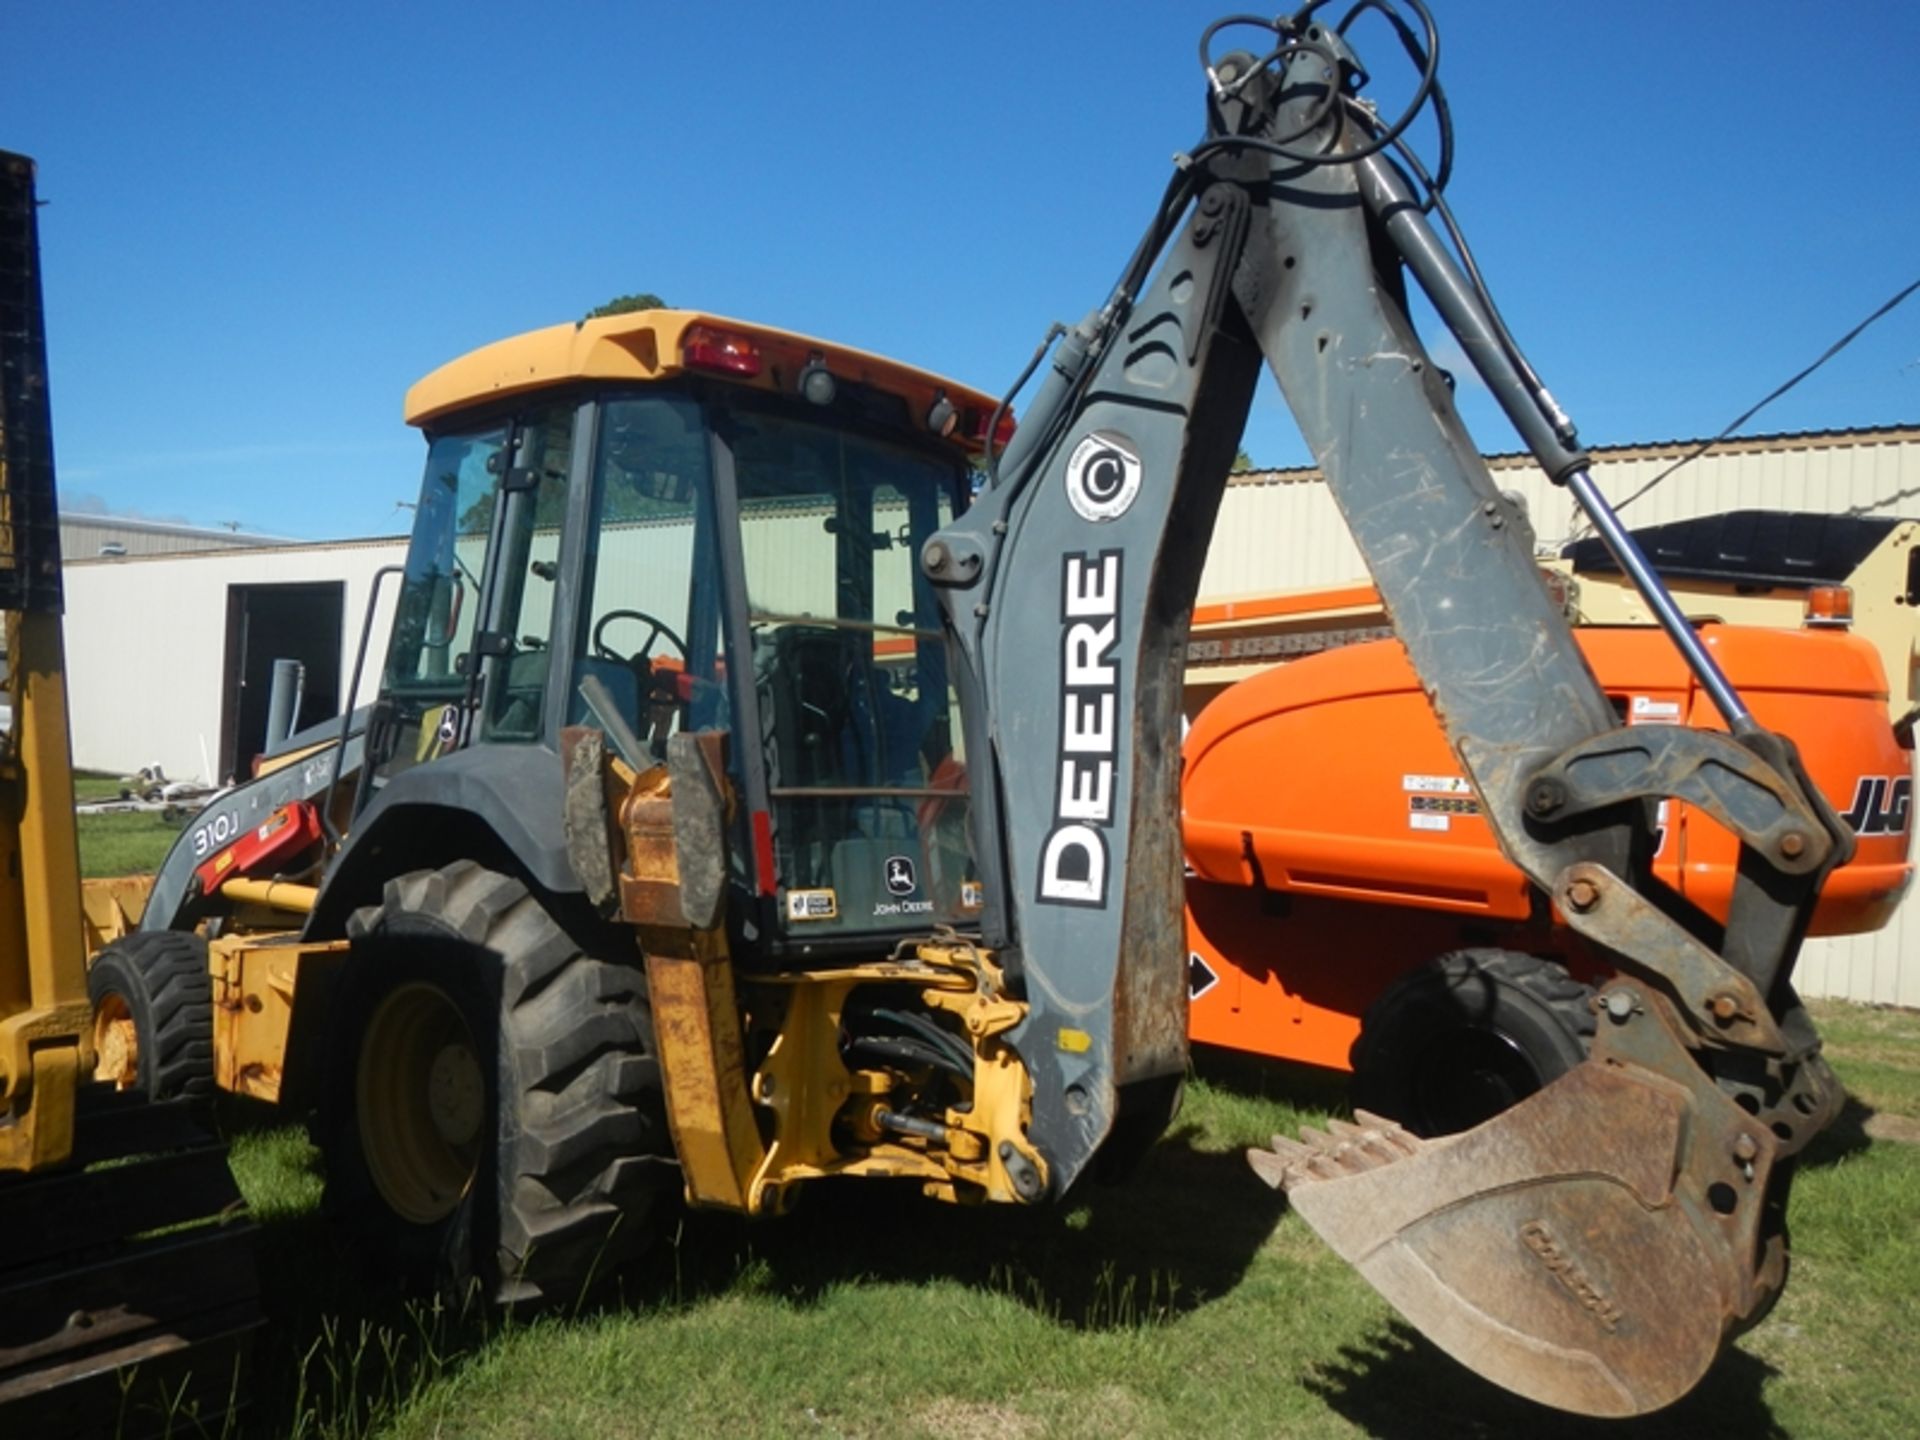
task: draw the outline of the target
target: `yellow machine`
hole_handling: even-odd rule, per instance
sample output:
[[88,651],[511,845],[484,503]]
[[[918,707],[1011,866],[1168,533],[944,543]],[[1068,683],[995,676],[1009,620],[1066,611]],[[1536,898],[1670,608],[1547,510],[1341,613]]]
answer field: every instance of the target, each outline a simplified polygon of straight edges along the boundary
[[[1070,1179],[1037,1140],[1036,1097],[1049,1052],[1071,1063],[1114,1044],[1093,1004],[1037,1028],[1032,958],[980,940],[989,899],[965,816],[979,802],[926,567],[968,498],[969,471],[995,410],[988,397],[877,357],[706,313],[651,310],[501,341],[441,369],[409,394],[408,418],[427,432],[427,468],[377,702],[319,746],[306,734],[196,820],[165,867],[141,932],[101,952],[132,991],[159,941],[203,943],[213,996],[211,1073],[227,1089],[317,1112],[329,1205],[374,1267],[525,1303],[568,1298],[645,1242],[670,1197],[750,1215],[779,1214],[799,1186],[834,1177],[899,1178],[945,1200],[1035,1203]],[[1632,1391],[1542,1381],[1537,1358],[1472,1362],[1567,1407],[1617,1414],[1689,1384],[1715,1349],[1696,1335],[1683,1352],[1637,1340]],[[1180,1052],[1186,1019],[1179,975],[1169,996],[1135,991],[1132,1024]],[[1120,1114],[1102,1149],[1119,1160],[1157,1132]],[[1178,1093],[1133,1080],[1149,1116]],[[1386,1151],[1417,1159],[1414,1140],[1394,1135]]]
[[250,1243],[240,1201],[219,1145],[187,1099],[156,1106],[92,1083],[97,1057],[77,854],[61,624],[61,578],[39,278],[33,166],[25,157],[0,152],[0,608],[5,611],[10,721],[0,756],[0,1215],[0,1430],[9,1435],[144,1434],[155,1414],[224,1411],[238,1384],[239,1341],[257,1320]]

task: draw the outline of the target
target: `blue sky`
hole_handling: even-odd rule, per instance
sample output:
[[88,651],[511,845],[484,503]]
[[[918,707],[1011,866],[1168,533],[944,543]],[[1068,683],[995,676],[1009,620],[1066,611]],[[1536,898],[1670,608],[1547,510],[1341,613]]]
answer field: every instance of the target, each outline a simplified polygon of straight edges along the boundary
[[[58,458],[68,504],[316,539],[402,531],[422,449],[399,415],[406,385],[447,358],[498,337],[575,317],[613,294],[638,290],[879,350],[997,391],[1015,375],[1050,320],[1075,320],[1104,296],[1201,114],[1196,38],[1226,4],[624,4],[121,4],[0,0],[0,144],[38,159]],[[1451,198],[1512,327],[1591,445],[1712,434],[1920,271],[1920,7],[1884,0],[1848,5],[1434,0],[1459,147]],[[1920,297],[1755,421],[1754,431],[1920,422]],[[1305,460],[1278,394],[1262,392],[1245,443],[1263,465]],[[1356,33],[1388,104],[1409,86],[1397,49],[1378,27]],[[1515,448],[1483,397],[1464,391],[1462,408],[1484,449]]]

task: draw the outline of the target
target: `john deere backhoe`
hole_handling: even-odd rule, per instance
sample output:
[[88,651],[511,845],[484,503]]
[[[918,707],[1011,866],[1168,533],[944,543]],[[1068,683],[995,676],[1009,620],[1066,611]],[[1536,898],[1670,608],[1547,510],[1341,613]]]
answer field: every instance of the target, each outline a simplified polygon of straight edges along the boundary
[[[143,924],[207,933],[224,1083],[318,1106],[331,1210],[383,1261],[520,1299],[563,1298],[646,1235],[659,1196],[765,1216],[822,1178],[903,1178],[944,1199],[1038,1204],[1150,1145],[1177,1109],[1188,1051],[1178,786],[1181,652],[1210,526],[1263,360],[1276,378],[1340,504],[1474,796],[1535,899],[1613,959],[1587,1061],[1489,1124],[1431,1143],[1370,1117],[1251,1157],[1308,1221],[1445,1350],[1523,1395],[1594,1415],[1636,1415],[1683,1395],[1785,1281],[1784,1202],[1792,1160],[1839,1098],[1787,981],[1822,879],[1850,843],[1785,744],[1759,727],[1598,495],[1573,431],[1504,330],[1469,264],[1428,223],[1445,206],[1391,123],[1362,100],[1363,65],[1318,5],[1264,26],[1259,55],[1205,56],[1205,120],[1108,300],[1053,349],[1018,432],[1002,446],[1004,407],[953,383],[827,343],[694,312],[646,311],[537,332],[469,354],[414,387],[407,414],[428,436],[427,467],[377,703],[337,752],[308,751],[204,817]],[[1595,681],[1404,311],[1405,277],[1418,281],[1546,471],[1580,498],[1728,728],[1624,728]],[[1664,889],[1652,867],[1655,806],[1670,797],[1716,819],[1742,846],[1724,926]],[[1401,30],[1422,71],[1414,107],[1438,94],[1431,22]]]
[[[0,747],[0,1433],[35,1437],[150,1434],[202,1420],[214,1427],[240,1393],[239,1342],[257,1321],[251,1240],[225,1154],[188,1093],[159,1104],[93,1081],[100,1054],[89,996],[62,648],[60,543],[52,458],[33,166],[26,158],[0,151],[0,609],[5,611],[10,727]],[[205,1046],[204,971],[186,976],[186,996],[201,997],[195,1028]]]

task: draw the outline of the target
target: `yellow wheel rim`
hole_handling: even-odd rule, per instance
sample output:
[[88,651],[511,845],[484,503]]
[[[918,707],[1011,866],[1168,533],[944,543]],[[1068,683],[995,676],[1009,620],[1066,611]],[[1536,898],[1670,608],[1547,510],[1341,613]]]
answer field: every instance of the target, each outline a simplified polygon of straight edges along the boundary
[[356,1078],[356,1103],[364,1157],[377,1191],[396,1214],[415,1224],[434,1224],[451,1214],[471,1188],[478,1169],[487,1120],[486,1082],[471,1033],[454,1002],[439,987],[418,982],[400,986],[379,1001],[363,1038]]
[[93,1035],[96,1064],[94,1075],[95,1081],[112,1083],[118,1091],[129,1090],[138,1083],[139,1055],[137,1027],[125,998],[117,993],[109,993],[102,999],[93,1015]]

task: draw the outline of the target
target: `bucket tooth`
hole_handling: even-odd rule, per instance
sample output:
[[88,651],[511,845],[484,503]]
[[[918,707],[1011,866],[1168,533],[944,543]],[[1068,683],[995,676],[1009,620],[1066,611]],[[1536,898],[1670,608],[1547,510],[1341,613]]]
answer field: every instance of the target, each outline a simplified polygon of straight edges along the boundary
[[1363,1111],[1358,1113],[1357,1123],[1331,1119],[1326,1131],[1303,1127],[1299,1140],[1273,1135],[1268,1149],[1247,1152],[1251,1167],[1269,1184],[1284,1191],[1309,1180],[1330,1180],[1397,1163],[1419,1152],[1424,1142],[1398,1124]]

